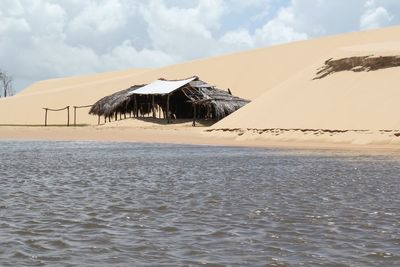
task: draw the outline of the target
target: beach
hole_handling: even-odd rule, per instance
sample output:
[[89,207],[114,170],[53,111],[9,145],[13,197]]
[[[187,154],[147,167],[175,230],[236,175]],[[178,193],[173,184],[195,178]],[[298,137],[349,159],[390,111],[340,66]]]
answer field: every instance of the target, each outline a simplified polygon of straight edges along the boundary
[[281,266],[371,266],[400,267],[400,1],[253,0],[249,1],[220,0],[186,1],[165,0],[139,1],[52,1],[14,0],[5,2],[0,11],[0,243],[0,266]]
[[131,126],[138,123],[129,123],[123,121],[119,124],[100,126],[67,127],[63,126],[0,126],[0,140],[11,140],[74,141],[130,142],[170,144],[189,144],[198,145],[221,146],[267,148],[275,148],[321,150],[368,151],[369,153],[390,152],[396,152],[400,150],[400,141],[398,137],[392,137],[390,133],[348,133],[312,132],[306,133],[294,130],[283,131],[279,130],[272,130],[261,134],[257,131],[248,130],[245,134],[239,130],[212,131],[207,127],[193,127],[188,123],[167,126],[149,123],[139,126]]
[[[0,134],[0,139],[37,140],[91,140],[169,143],[264,147],[317,148],[336,149],[399,150],[400,116],[397,117],[400,95],[396,85],[400,83],[399,66],[400,26],[326,37],[191,61],[159,68],[134,69],[46,80],[37,82],[12,97],[0,99]],[[218,122],[209,123],[204,127],[192,127],[190,122],[181,124],[176,121],[170,125],[143,119],[150,114],[144,114],[138,118],[120,119],[130,116],[126,114],[119,114],[119,118],[107,118],[89,115],[90,106],[102,98],[135,85],[148,84],[160,78],[172,79],[182,79],[197,76],[210,85],[251,102]],[[81,127],[64,127],[68,118],[70,125],[75,123]],[[63,109],[56,113],[50,109]],[[41,126],[48,123],[47,129]]]

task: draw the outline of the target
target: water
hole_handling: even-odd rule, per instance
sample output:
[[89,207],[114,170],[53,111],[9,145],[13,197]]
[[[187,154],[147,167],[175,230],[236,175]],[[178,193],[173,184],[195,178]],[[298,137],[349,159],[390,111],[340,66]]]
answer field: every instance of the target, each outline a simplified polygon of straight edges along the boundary
[[357,153],[310,152],[278,150],[120,143],[68,142],[0,142],[0,266],[264,266],[400,266],[400,157],[393,155],[380,155],[370,156]]

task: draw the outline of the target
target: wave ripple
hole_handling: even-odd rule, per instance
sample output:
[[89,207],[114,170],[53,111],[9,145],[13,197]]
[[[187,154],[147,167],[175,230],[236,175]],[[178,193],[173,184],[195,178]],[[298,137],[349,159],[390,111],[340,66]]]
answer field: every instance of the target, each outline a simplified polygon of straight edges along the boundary
[[400,266],[400,185],[399,181],[400,159],[397,155],[364,155],[360,153],[312,152],[279,150],[119,143],[69,142],[0,142],[1,185],[0,190],[0,266],[34,266],[49,265],[72,266],[183,266],[198,265],[221,266]]

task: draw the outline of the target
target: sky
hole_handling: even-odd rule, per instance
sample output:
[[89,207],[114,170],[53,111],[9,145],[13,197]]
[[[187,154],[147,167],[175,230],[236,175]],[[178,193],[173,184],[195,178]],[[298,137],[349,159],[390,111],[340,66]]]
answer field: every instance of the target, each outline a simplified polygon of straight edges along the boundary
[[158,67],[190,60],[318,37],[322,36],[377,28],[400,24],[400,0],[145,0],[0,0],[0,68],[13,76],[15,92],[39,80],[132,68]]

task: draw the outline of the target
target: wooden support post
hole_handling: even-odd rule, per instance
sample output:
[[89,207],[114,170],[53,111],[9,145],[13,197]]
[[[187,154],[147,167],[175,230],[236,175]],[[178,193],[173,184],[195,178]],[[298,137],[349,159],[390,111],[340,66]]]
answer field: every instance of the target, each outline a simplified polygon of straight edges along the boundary
[[152,106],[153,118],[157,117],[156,116],[155,105],[154,95],[152,95]]
[[47,126],[47,119],[48,109],[47,108],[43,108],[45,109],[45,126]]
[[138,116],[138,112],[137,101],[136,95],[134,95],[134,111],[137,119]]
[[120,120],[122,120],[122,113],[119,114]]
[[124,113],[124,119],[128,118],[126,117],[126,113]]
[[118,113],[116,111],[115,116],[115,121],[119,120],[118,119]]
[[110,123],[111,121],[111,116],[108,117],[109,121]]
[[169,108],[170,102],[169,104],[170,100],[170,96],[168,93],[167,98],[167,112],[166,110],[167,114],[166,116],[167,118],[167,123],[170,123],[170,116],[169,112],[170,114],[169,110],[170,106]]
[[67,126],[69,126],[70,122],[70,115],[69,108],[71,107],[67,106]]
[[77,108],[78,107],[74,106],[74,126],[76,126],[76,112]]
[[100,125],[100,114],[98,117],[98,125]]
[[193,117],[193,121],[192,126],[195,127],[196,125],[196,105],[197,104],[193,103],[193,112],[194,116]]

